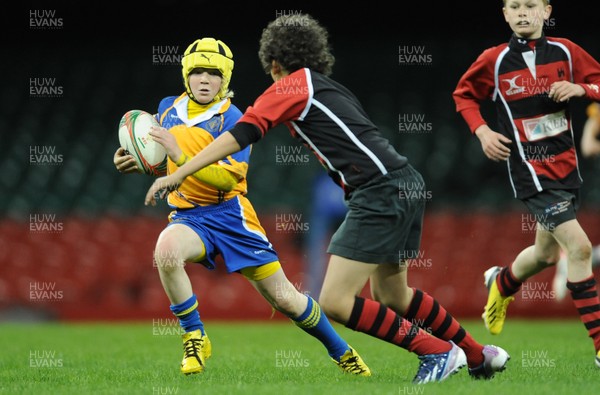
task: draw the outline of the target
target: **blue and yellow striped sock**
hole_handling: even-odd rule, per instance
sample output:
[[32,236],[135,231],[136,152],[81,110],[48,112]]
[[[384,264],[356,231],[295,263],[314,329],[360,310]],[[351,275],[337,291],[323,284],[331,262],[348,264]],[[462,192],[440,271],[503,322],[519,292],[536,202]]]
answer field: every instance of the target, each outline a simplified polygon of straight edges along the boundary
[[342,339],[332,326],[329,320],[321,310],[320,305],[309,296],[307,295],[308,301],[306,311],[296,318],[291,318],[295,324],[309,334],[321,341],[328,351],[330,356],[338,362],[340,358],[349,348],[348,343]]
[[181,327],[183,328],[185,332],[190,332],[195,330],[200,329],[203,336],[205,334],[204,327],[197,309],[198,305],[197,299],[195,294],[187,300],[179,304],[175,305],[171,305],[170,308],[174,315],[179,319]]

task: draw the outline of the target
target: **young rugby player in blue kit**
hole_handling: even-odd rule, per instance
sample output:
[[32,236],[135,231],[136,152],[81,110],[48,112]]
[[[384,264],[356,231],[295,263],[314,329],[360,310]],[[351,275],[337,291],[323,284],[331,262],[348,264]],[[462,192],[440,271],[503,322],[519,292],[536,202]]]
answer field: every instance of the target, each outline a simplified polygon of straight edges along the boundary
[[[249,200],[245,197],[247,190],[246,176],[251,148],[246,148],[196,172],[168,196],[168,203],[174,210],[169,216],[169,223],[157,240],[154,256],[162,284],[171,303],[170,310],[177,316],[184,331],[183,338],[184,354],[180,370],[185,374],[202,372],[213,350],[198,311],[198,302],[185,268],[186,262],[198,262],[211,269],[215,268],[215,257],[221,255],[229,274],[234,272],[243,274],[273,307],[287,316],[300,328],[320,341],[326,348],[333,361],[345,372],[368,377],[371,371],[360,357],[334,329],[317,302],[310,297],[299,292],[287,278]],[[222,41],[211,38],[204,38],[193,43],[186,50],[182,59],[182,73],[186,92],[177,97],[166,97],[159,104],[157,119],[162,127],[153,129],[151,133],[154,139],[165,147],[169,156],[167,172],[172,173],[238,121],[242,113],[231,102],[232,92],[228,89],[234,63],[231,51]],[[135,161],[120,148],[115,154],[114,162],[118,170],[125,173],[136,172]]]
[[[491,378],[495,373],[504,369],[509,357],[500,347],[480,345],[431,295],[407,285],[407,268],[402,256],[415,256],[419,246],[425,201],[399,197],[399,188],[411,188],[424,184],[421,175],[386,140],[371,121],[354,95],[346,88],[328,77],[334,60],[329,48],[327,31],[310,14],[283,15],[270,23],[263,32],[260,43],[259,56],[264,69],[275,81],[247,110],[235,126],[221,135],[187,163],[168,176],[157,179],[146,195],[146,204],[155,204],[155,193],[161,197],[168,191],[177,191],[193,173],[247,147],[263,138],[269,130],[280,124],[285,124],[294,136],[309,148],[323,165],[334,182],[343,189],[348,209],[345,219],[334,235],[328,250],[331,255],[319,301],[329,317],[351,329],[365,333],[419,355],[420,363],[413,382],[419,384],[444,380],[468,363],[470,374],[476,378]],[[370,279],[373,299],[358,296]]]

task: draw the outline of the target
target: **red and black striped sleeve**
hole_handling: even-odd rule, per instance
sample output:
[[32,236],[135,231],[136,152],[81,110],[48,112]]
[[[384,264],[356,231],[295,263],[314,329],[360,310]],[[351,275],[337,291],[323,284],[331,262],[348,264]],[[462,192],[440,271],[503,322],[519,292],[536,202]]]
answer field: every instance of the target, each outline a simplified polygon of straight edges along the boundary
[[491,97],[495,88],[494,75],[494,68],[495,62],[498,52],[498,47],[494,47],[486,50],[476,59],[460,79],[453,93],[453,98],[456,105],[456,111],[460,113],[468,125],[472,133],[480,126],[487,123],[483,118],[480,111],[480,102]]
[[600,101],[600,63],[596,60],[587,52],[582,48],[576,44],[568,40],[563,40],[568,43],[573,59],[573,75],[574,83],[578,84],[583,87],[586,93],[584,97],[596,101]]

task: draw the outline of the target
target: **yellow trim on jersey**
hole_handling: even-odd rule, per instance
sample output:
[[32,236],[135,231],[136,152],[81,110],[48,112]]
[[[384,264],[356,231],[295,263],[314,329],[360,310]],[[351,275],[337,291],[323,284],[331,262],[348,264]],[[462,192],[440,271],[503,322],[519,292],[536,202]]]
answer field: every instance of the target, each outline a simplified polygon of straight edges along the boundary
[[241,269],[241,274],[245,276],[248,279],[254,281],[259,281],[268,278],[280,269],[281,265],[279,261],[275,261],[261,266],[248,267]]

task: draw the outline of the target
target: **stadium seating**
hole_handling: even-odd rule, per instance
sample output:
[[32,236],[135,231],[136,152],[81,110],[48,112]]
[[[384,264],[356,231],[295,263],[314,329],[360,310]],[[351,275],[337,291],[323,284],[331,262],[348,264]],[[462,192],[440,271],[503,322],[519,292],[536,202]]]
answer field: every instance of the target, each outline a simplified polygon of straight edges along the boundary
[[[130,217],[109,216],[98,219],[69,217],[62,220],[62,230],[57,232],[33,231],[29,222],[6,219],[0,222],[0,318],[10,319],[19,311],[27,310],[33,315],[69,320],[125,320],[170,317],[169,303],[162,289],[152,257],[155,240],[165,224],[165,219],[146,216]],[[478,317],[481,313],[486,296],[481,274],[488,266],[506,264],[523,248],[533,241],[533,236],[523,232],[520,214],[516,212],[502,214],[433,212],[426,215],[422,245],[423,254],[409,270],[410,284],[432,294],[457,316]],[[271,319],[271,308],[241,275],[228,275],[220,265],[214,272],[193,264],[186,267],[198,296],[203,316],[213,319]],[[290,280],[302,293],[306,284],[303,252],[297,234],[278,231],[276,216],[263,215],[262,223],[278,253]],[[510,307],[512,316],[573,316],[573,307],[568,299],[560,303],[542,297],[537,300],[527,300]],[[600,240],[600,229],[596,225],[600,219],[599,212],[583,212],[581,218],[592,240]],[[549,270],[534,279],[538,287],[550,291],[553,271]],[[36,298],[31,289],[58,291]],[[277,312],[273,319],[285,319]]]

